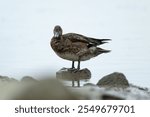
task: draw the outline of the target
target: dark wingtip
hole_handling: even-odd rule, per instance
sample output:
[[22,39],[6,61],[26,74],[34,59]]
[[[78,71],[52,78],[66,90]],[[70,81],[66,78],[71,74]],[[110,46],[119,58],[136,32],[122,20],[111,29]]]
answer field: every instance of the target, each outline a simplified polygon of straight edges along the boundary
[[103,50],[103,53],[107,53],[111,52],[111,50]]
[[98,50],[97,55],[105,53],[107,53],[111,52],[111,50],[101,49],[103,48],[98,48]]
[[100,51],[104,53],[112,52],[110,51],[112,50],[108,50],[100,48]]
[[101,44],[109,43],[106,41],[111,41],[111,39],[101,39]]
[[101,44],[104,44],[109,42],[103,42],[102,40]]
[[103,41],[111,41],[113,39],[100,39]]

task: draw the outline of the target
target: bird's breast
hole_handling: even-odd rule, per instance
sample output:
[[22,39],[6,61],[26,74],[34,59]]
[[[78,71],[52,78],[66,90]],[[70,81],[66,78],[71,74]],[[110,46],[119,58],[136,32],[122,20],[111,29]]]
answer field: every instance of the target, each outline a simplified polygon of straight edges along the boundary
[[94,58],[94,53],[96,49],[96,47],[92,47],[88,48],[86,43],[78,42],[72,42],[72,43],[68,40],[63,40],[65,41],[55,39],[53,38],[51,42],[51,45],[56,54],[60,57],[67,60],[74,61],[79,61],[77,60],[83,61],[91,59],[93,56]]

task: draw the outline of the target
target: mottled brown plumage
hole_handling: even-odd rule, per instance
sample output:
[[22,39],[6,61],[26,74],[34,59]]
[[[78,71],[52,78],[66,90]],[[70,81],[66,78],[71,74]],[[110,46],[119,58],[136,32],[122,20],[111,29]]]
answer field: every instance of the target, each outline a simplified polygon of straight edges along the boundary
[[79,71],[80,67],[80,61],[83,61],[88,60],[99,55],[100,54],[110,52],[110,50],[105,50],[101,48],[97,47],[97,46],[108,42],[105,42],[111,40],[109,39],[96,39],[84,36],[79,34],[73,33],[62,34],[62,28],[59,26],[55,26],[54,31],[54,35],[51,40],[51,44],[50,42],[52,48],[58,56],[64,59],[72,61],[72,68],[74,68],[74,61],[78,61],[78,66],[77,68]]

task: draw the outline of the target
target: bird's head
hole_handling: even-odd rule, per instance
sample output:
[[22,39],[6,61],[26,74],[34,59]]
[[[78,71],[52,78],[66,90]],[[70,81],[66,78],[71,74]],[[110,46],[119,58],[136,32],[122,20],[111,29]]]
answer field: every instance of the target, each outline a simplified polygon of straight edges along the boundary
[[61,36],[63,31],[62,32],[62,28],[58,25],[57,24],[54,28],[53,33],[54,31],[54,37],[57,38]]

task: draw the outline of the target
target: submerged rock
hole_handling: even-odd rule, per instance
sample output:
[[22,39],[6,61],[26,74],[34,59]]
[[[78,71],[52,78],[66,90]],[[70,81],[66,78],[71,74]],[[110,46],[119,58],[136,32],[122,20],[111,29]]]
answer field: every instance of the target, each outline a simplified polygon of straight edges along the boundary
[[129,85],[128,81],[123,73],[115,72],[114,73],[104,76],[103,78],[98,81],[97,85],[100,87],[121,87],[122,88],[129,87]]

